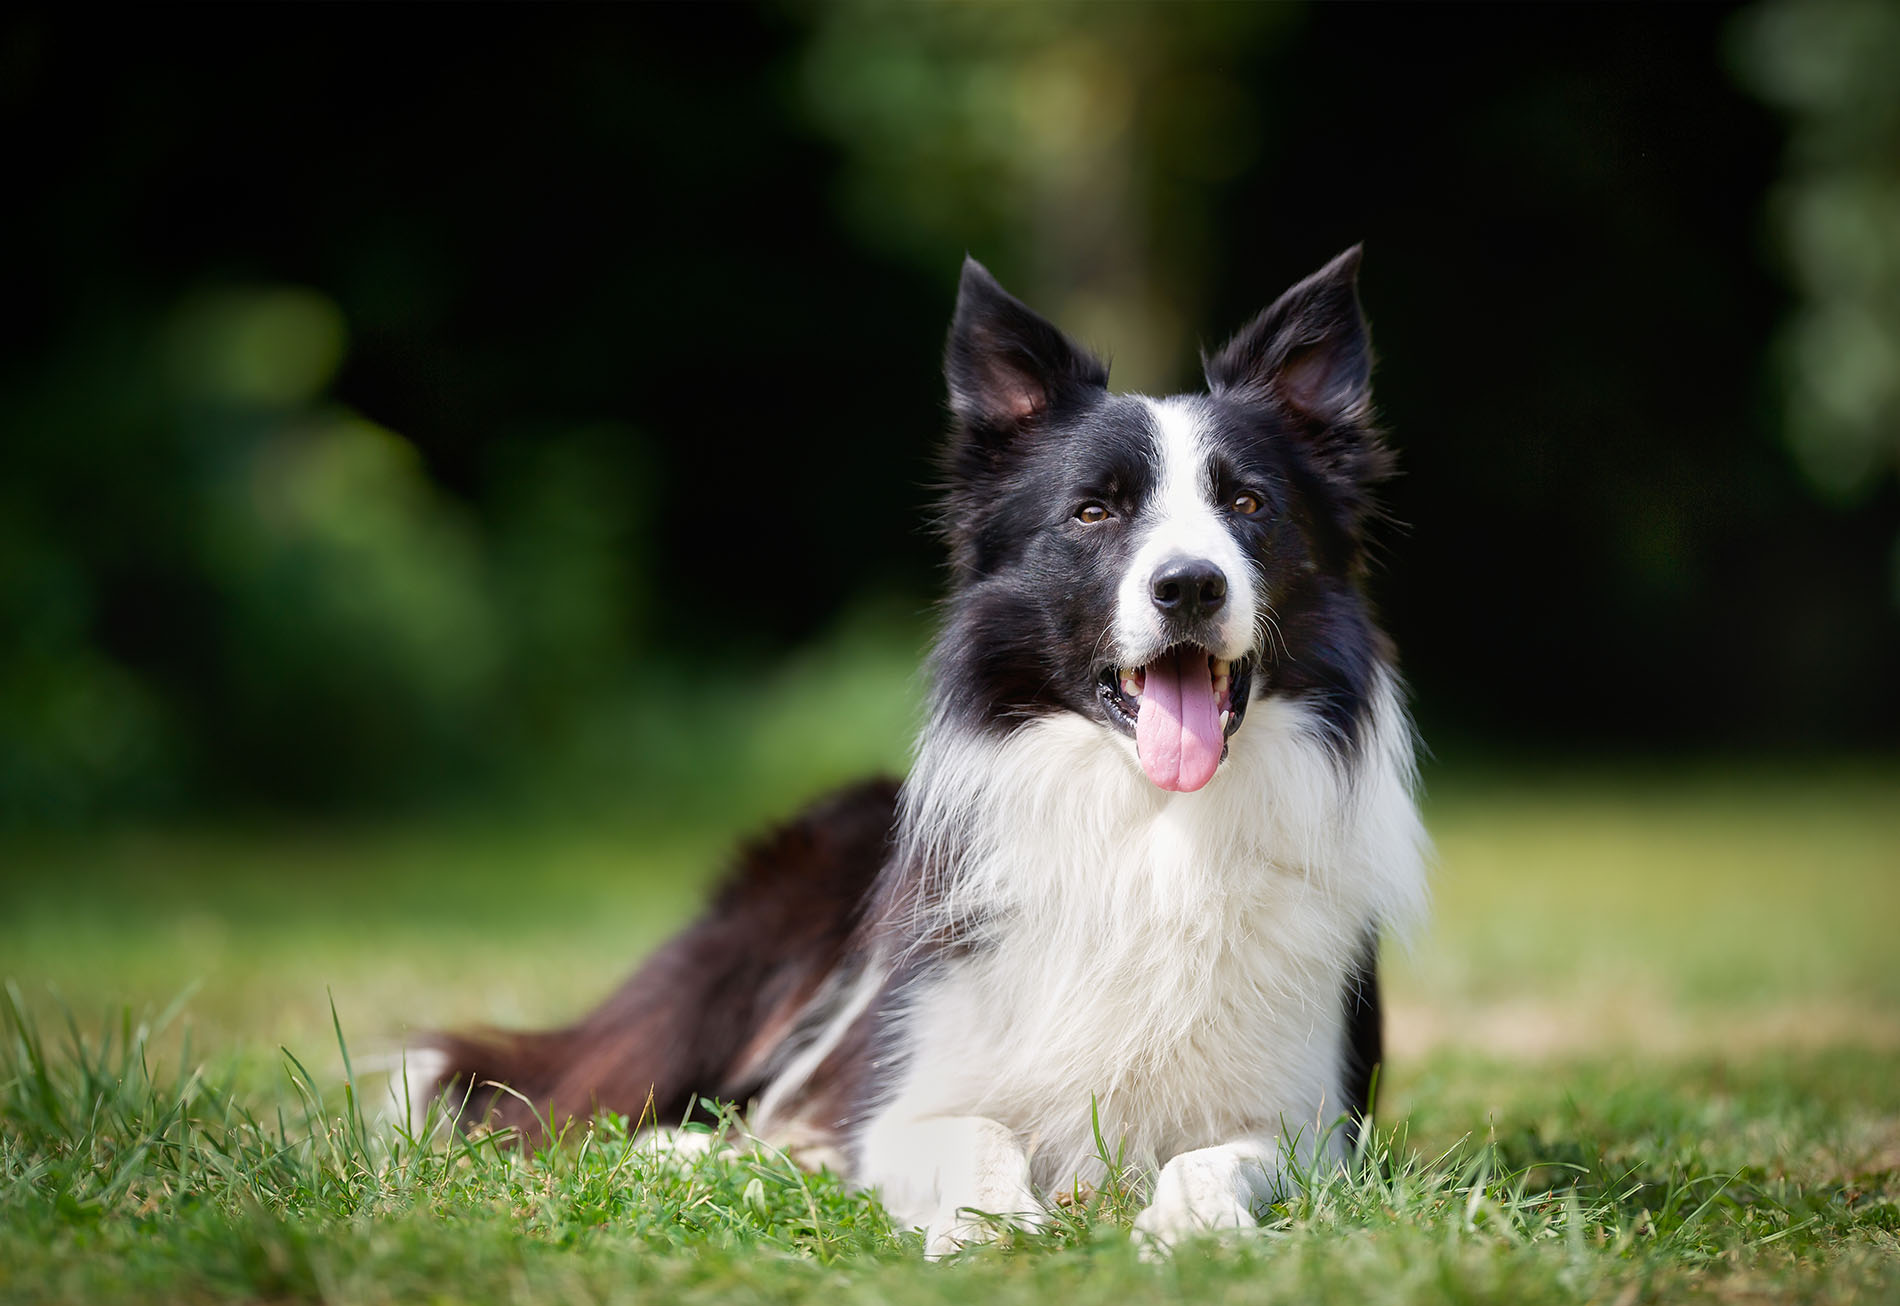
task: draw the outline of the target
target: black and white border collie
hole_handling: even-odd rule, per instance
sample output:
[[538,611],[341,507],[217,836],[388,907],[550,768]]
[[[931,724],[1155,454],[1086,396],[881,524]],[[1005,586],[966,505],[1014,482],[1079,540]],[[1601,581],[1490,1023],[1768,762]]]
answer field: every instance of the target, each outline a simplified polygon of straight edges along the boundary
[[1424,840],[1414,801],[1413,741],[1388,645],[1362,591],[1372,494],[1390,462],[1370,423],[1370,346],[1356,296],[1357,248],[1291,289],[1205,363],[1207,392],[1158,398],[1110,392],[1104,365],[966,261],[946,355],[952,429],[941,514],[953,571],[914,768],[904,784],[875,783],[832,797],[747,852],[702,917],[663,947],[597,1011],[556,1032],[439,1037],[427,1062],[437,1092],[523,1129],[605,1108],[663,1122],[685,1118],[702,1097],[750,1103],[753,1133],[878,1191],[897,1222],[923,1226],[931,1256],[988,1236],[997,1221],[1038,1226],[1046,1197],[1104,1178],[1096,1137],[1154,1178],[1135,1236],[1161,1249],[1196,1231],[1251,1226],[1288,1163],[1343,1150],[1368,1102],[1380,1041],[1376,956],[1381,930],[1416,917],[1425,899]]

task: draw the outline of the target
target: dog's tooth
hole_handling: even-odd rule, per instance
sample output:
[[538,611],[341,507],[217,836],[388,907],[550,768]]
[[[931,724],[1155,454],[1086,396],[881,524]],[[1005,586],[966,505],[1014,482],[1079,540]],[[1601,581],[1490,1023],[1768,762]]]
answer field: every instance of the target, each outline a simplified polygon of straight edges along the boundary
[[1215,659],[1212,664],[1212,674],[1217,681],[1227,678],[1231,670],[1231,661],[1222,659]]
[[1219,725],[1220,731],[1224,734],[1228,727],[1232,717],[1232,712],[1223,710],[1219,715]]
[[1137,696],[1140,691],[1134,677],[1124,674],[1121,679],[1120,684],[1123,693],[1131,697]]

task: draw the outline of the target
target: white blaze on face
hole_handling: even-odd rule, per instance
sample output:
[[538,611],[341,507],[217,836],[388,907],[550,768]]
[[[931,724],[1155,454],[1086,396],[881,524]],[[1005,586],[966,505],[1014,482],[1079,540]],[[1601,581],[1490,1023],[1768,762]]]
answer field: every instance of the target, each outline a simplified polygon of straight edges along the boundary
[[1145,664],[1161,652],[1169,641],[1152,598],[1152,578],[1163,563],[1176,559],[1204,560],[1217,566],[1227,579],[1227,601],[1213,630],[1211,653],[1229,661],[1244,656],[1252,647],[1257,610],[1252,567],[1230,528],[1227,511],[1215,498],[1211,449],[1202,431],[1201,415],[1193,398],[1144,399],[1156,426],[1157,483],[1136,521],[1140,542],[1118,589],[1114,635],[1124,664]]

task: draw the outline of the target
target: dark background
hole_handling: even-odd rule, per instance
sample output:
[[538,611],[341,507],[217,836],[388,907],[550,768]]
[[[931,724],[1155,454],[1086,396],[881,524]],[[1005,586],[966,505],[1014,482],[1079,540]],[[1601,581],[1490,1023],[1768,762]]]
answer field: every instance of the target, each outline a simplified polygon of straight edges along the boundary
[[[939,556],[927,527],[929,448],[944,423],[938,352],[966,248],[1041,309],[1115,355],[1119,382],[1192,385],[1192,357],[1345,245],[1366,242],[1362,289],[1381,357],[1376,389],[1402,463],[1375,593],[1398,639],[1427,738],[1447,754],[1754,754],[1890,748],[1900,735],[1900,514],[1893,417],[1825,366],[1850,354],[1874,397],[1900,361],[1874,318],[1846,350],[1806,348],[1802,331],[1895,272],[1900,234],[1809,219],[1837,177],[1900,167],[1895,94],[1857,72],[1870,8],[1821,6],[1015,8],[239,9],[18,14],[0,26],[8,170],[0,430],[0,810],[26,823],[264,806],[324,812],[543,791],[608,794],[720,777],[719,754],[778,693],[787,661],[818,640],[840,677],[912,661],[925,639]],[[1813,50],[1847,52],[1815,82]],[[1803,232],[1842,230],[1817,254]]]

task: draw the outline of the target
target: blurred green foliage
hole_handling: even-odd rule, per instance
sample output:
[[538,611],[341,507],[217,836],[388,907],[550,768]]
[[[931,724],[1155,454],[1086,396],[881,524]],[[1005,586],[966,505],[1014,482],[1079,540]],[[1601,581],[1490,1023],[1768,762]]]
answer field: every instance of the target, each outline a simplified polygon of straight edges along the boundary
[[[308,287],[255,285],[193,290],[174,309],[131,322],[117,348],[80,354],[89,375],[54,378],[43,401],[54,413],[13,447],[6,608],[23,636],[0,663],[0,808],[7,817],[78,815],[210,790],[328,800],[414,797],[492,772],[502,748],[560,747],[589,702],[622,682],[638,613],[623,595],[639,554],[629,526],[640,496],[616,481],[597,447],[625,433],[582,429],[526,447],[498,447],[508,487],[485,520],[435,480],[412,443],[331,398],[331,384],[347,352],[346,324],[336,303]],[[122,632],[101,629],[99,607],[115,601],[133,608]],[[92,411],[76,422],[69,406],[91,399]]]
[[847,148],[841,205],[865,241],[931,259],[954,247],[1006,251],[1010,265],[996,269],[1023,295],[1085,340],[1113,347],[1118,383],[1133,390],[1163,391],[1185,375],[1214,269],[1209,264],[1216,187],[1241,175],[1258,157],[1262,116],[1256,95],[1230,64],[1271,49],[1297,10],[1267,5],[1186,5],[1140,0],[1104,6],[1065,2],[1008,5],[892,4],[852,0],[815,8],[813,29],[800,64],[800,90],[816,121]]
[[[1212,4],[886,5],[469,14],[446,28],[413,14],[366,31],[346,10],[304,24],[267,10],[126,23],[103,36],[56,12],[22,12],[0,30],[0,107],[22,150],[0,351],[0,820],[35,824],[265,804],[310,810],[513,799],[726,812],[905,760],[939,559],[928,521],[929,448],[943,418],[935,356],[964,250],[1114,360],[1118,386],[1164,388],[1192,380],[1193,353],[1348,242],[1369,240],[1368,301],[1384,354],[1378,385],[1403,457],[1375,594],[1400,640],[1432,737],[1549,748],[1891,745],[1899,710],[1900,605],[1884,592],[1900,511],[1894,456],[1900,257],[1892,9],[1854,0],[1721,11],[1413,11]],[[1770,195],[1794,276],[1778,389],[1750,387],[1783,302],[1755,261],[1755,223]],[[1723,71],[1723,33],[1742,76],[1787,115],[1787,138]]]
[[[1900,474],[1900,73],[1900,8],[1884,0],[1763,0],[1737,25],[1735,60],[1751,86],[1789,115],[1792,127],[1785,173],[1772,198],[1775,224],[1800,299],[1780,334],[1782,365],[1787,375],[1786,434],[1799,464],[1811,482],[1830,497],[1861,501]],[[1900,538],[1894,539],[1895,599],[1900,602]]]

